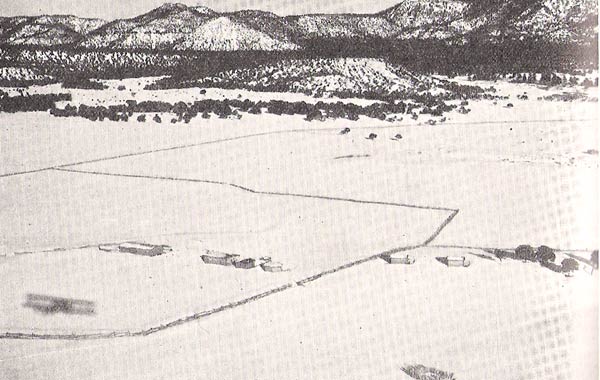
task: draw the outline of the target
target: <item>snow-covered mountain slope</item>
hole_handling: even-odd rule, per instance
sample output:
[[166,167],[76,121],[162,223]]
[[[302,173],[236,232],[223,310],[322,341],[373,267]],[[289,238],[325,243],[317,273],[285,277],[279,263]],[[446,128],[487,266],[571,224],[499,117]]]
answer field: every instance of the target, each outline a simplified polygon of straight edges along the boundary
[[4,18],[0,19],[0,43],[11,45],[31,45],[50,46],[72,44],[82,40],[86,34],[99,27],[106,22],[98,19],[89,19],[72,16],[59,16],[18,17]]
[[595,25],[597,30],[597,2],[593,0],[515,0],[511,1],[497,0],[403,0],[399,4],[380,13],[383,16],[394,22],[401,29],[400,38],[460,38],[472,33],[493,39],[500,38],[538,38],[555,42],[564,42],[576,40],[584,35],[593,33]]
[[532,38],[555,42],[578,42],[597,34],[597,0],[402,0],[397,5],[376,14],[313,14],[281,17],[273,13],[256,10],[219,13],[202,6],[191,7],[183,4],[166,4],[140,16],[105,23],[100,20],[81,19],[73,16],[52,16],[0,18],[0,44],[19,45],[71,45],[89,48],[149,49],[180,50],[292,50],[300,48],[306,39],[350,38],[427,39],[466,41],[470,39],[493,40]]
[[[429,91],[439,85],[430,77],[416,75],[399,66],[393,65],[381,59],[367,58],[335,58],[333,59],[299,59],[285,60],[252,68],[229,70],[214,76],[204,77],[194,82],[194,86],[237,88],[258,91],[283,92],[294,92],[320,96],[326,93],[361,95],[367,93],[373,93],[382,94]],[[438,88],[438,92],[444,89]]]
[[572,41],[581,39],[587,37],[592,33],[597,33],[597,0],[546,0],[537,4],[515,19],[513,23],[508,23],[510,26],[507,32],[520,36],[532,36],[557,41]]
[[297,38],[298,34],[296,26],[287,18],[282,17],[270,12],[255,10],[243,10],[227,14],[226,16],[237,22],[255,30],[260,31],[277,40],[288,42],[292,42]]
[[285,50],[293,50],[298,48],[298,46],[286,40],[279,40],[259,30],[253,29],[227,16],[221,16],[208,21],[198,28],[190,35],[175,46],[177,49],[196,50],[219,51],[252,50],[274,51]]
[[[110,23],[92,33],[81,45],[86,47],[103,48],[139,48],[185,50],[229,51],[234,50],[291,50],[299,47],[292,43],[283,29],[278,28],[275,24],[282,23],[282,19],[275,15],[267,16],[263,14],[257,15],[241,12],[230,14],[218,14],[204,7],[188,7],[182,4],[166,4],[146,14],[132,19],[120,20]],[[265,20],[271,19],[272,23],[266,23]]]
[[303,37],[308,38],[313,38],[317,37],[326,38],[371,37],[381,37],[385,38],[394,36],[401,30],[398,26],[386,18],[375,15],[360,15],[349,14],[345,15],[308,15],[287,17],[294,23],[297,29],[297,33]]

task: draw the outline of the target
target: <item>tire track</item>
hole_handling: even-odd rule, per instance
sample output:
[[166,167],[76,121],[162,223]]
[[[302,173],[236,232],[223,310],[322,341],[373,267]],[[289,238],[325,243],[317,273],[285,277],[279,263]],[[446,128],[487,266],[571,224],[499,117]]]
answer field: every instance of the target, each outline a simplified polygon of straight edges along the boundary
[[[201,146],[256,137],[271,135],[291,133],[316,132],[325,132],[338,131],[339,127],[327,127],[325,128],[310,128],[283,130],[264,132],[221,139],[173,146],[151,150],[142,151],[110,156],[51,166],[36,169],[0,174],[0,178],[37,173],[59,168],[65,168],[85,164],[101,162],[123,158],[139,156],[157,153]],[[543,120],[508,121],[506,120],[492,121],[466,122],[445,122],[444,125],[487,125],[510,124],[547,123],[562,123],[583,122],[598,121],[595,119],[557,119]],[[378,126],[358,126],[351,128],[356,130],[373,129],[386,129],[410,127],[422,125],[424,123],[410,123],[402,125]]]
[[273,196],[283,196],[316,199],[334,201],[340,201],[354,203],[393,206],[418,209],[453,212],[459,211],[455,209],[436,206],[427,206],[411,204],[396,203],[392,202],[370,201],[347,198],[317,195],[281,192],[261,191],[233,183],[221,181],[187,178],[162,176],[158,176],[134,174],[126,174],[85,170],[61,168],[56,167],[51,170],[74,173],[114,177],[157,180],[181,182],[198,183],[226,186],[255,194]]

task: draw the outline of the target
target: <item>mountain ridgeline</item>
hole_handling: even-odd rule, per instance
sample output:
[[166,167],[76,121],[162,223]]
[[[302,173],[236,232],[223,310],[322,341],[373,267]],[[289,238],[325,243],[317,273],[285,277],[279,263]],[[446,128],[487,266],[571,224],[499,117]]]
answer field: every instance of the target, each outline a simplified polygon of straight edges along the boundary
[[278,51],[303,49],[307,40],[342,38],[376,38],[398,40],[418,39],[450,41],[454,43],[464,43],[479,39],[499,41],[507,39],[537,39],[549,42],[582,42],[597,34],[597,2],[593,0],[404,0],[395,6],[375,14],[315,14],[281,17],[269,12],[246,10],[228,13],[220,13],[201,6],[192,7],[181,4],[168,3],[141,16],[109,22],[72,16],[0,17],[0,45],[64,46],[103,49],[154,49],[178,51],[232,51],[245,50]]
[[42,16],[0,17],[0,67],[24,66],[60,77],[88,71],[110,75],[172,74],[189,75],[264,63],[275,59],[317,57],[381,57],[420,71],[454,73],[484,70],[511,72],[517,70],[570,69],[597,65],[598,16],[596,0],[403,0],[394,7],[372,14],[313,14],[282,17],[270,12],[250,10],[222,13],[203,7],[168,3],[138,17],[108,21],[67,16]]

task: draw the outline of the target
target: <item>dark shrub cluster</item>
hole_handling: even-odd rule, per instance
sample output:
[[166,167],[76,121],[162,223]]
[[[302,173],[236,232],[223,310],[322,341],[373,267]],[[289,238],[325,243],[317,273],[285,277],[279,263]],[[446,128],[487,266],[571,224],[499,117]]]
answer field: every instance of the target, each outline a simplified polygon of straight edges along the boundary
[[432,367],[428,367],[421,365],[409,365],[403,367],[402,370],[406,374],[416,380],[454,380],[456,379],[453,373],[440,370]]
[[63,81],[62,87],[69,89],[84,89],[101,90],[109,88],[98,81],[94,81],[85,77],[74,76],[72,77],[66,77]]
[[[134,100],[128,100],[124,105],[98,106],[81,105],[77,107],[68,105],[63,109],[52,107],[51,114],[60,117],[73,117],[78,116],[94,121],[107,119],[114,121],[125,121],[134,114],[159,113],[168,113],[175,114],[174,122],[183,122],[188,123],[199,115],[203,118],[210,118],[211,113],[221,118],[241,118],[241,113],[260,114],[264,112],[276,115],[304,115],[307,121],[342,118],[350,120],[358,120],[360,115],[385,120],[389,114],[405,113],[409,109],[404,102],[392,103],[376,103],[364,106],[341,102],[329,103],[320,101],[314,104],[307,103],[303,101],[291,102],[276,100],[255,102],[250,100],[230,99],[217,100],[213,99],[205,99],[190,103],[180,102],[172,104],[166,102],[150,101],[138,102]],[[449,106],[442,108],[444,112],[453,108]]]
[[529,245],[519,245],[514,251],[510,251],[498,249],[493,250],[492,253],[501,260],[506,258],[510,259],[526,261],[537,262],[541,265],[555,272],[564,273],[569,273],[578,269],[580,264],[574,258],[567,258],[562,261],[560,266],[554,263],[556,257],[555,250],[547,246],[543,245],[535,249]]
[[19,112],[47,111],[56,107],[56,102],[63,101],[71,101],[71,94],[37,94],[31,95],[9,96],[6,92],[0,91],[0,112],[12,113]]

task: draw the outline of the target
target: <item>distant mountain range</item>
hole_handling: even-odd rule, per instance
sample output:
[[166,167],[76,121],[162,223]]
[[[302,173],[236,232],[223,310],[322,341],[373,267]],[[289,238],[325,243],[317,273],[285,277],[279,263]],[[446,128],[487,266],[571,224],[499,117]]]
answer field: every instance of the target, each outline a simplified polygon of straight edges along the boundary
[[532,38],[555,42],[580,42],[598,34],[597,0],[404,0],[395,6],[375,14],[313,14],[281,17],[269,12],[250,10],[226,13],[219,13],[204,7],[192,7],[181,4],[166,4],[147,13],[130,19],[121,19],[109,22],[72,16],[0,17],[0,45],[68,46],[95,49],[146,49],[212,51],[262,50],[266,51],[299,50],[307,40],[341,38],[430,39],[447,40],[457,44],[475,38],[492,40]]

